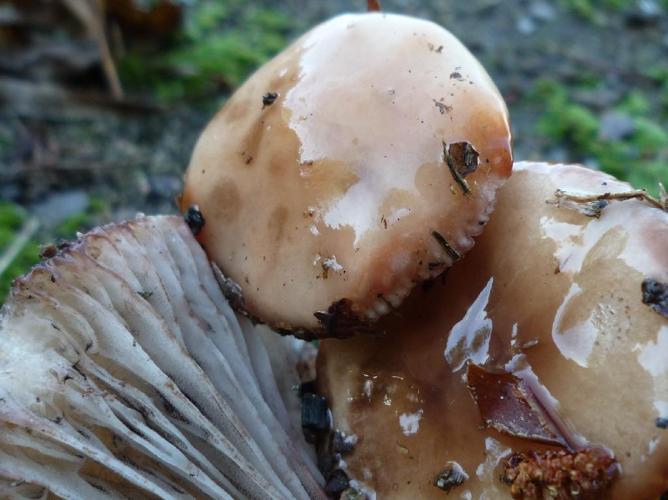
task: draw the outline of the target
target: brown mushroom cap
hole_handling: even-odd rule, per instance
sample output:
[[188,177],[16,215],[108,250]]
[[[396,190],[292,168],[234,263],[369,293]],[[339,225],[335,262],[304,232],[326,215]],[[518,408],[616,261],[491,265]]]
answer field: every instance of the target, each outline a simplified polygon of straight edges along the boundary
[[[658,498],[668,487],[668,429],[668,377],[668,319],[643,302],[641,286],[647,279],[668,283],[668,214],[637,200],[613,202],[603,209],[600,218],[587,217],[576,210],[546,204],[557,188],[584,193],[626,192],[631,187],[604,174],[576,166],[518,163],[510,181],[499,191],[496,210],[474,249],[429,291],[420,290],[410,297],[399,315],[387,318],[388,337],[321,341],[317,375],[322,389],[327,394],[337,428],[359,436],[353,453],[344,457],[352,476],[365,482],[383,498],[431,498],[438,493],[432,483],[451,461],[461,466],[469,477],[452,491],[456,498],[509,498],[511,489],[498,479],[503,471],[497,466],[513,452],[543,451],[554,447],[484,427],[480,409],[467,387],[466,364],[507,372],[530,382],[547,413],[554,412],[565,427],[560,432],[573,448],[602,446],[612,451],[622,470],[604,498]],[[516,424],[488,411],[484,416],[488,426],[500,428],[502,424]],[[499,391],[496,399],[487,399],[485,403],[501,408],[508,395]],[[479,393],[496,388],[477,386],[468,372],[468,381]]]
[[492,208],[495,190],[510,173],[512,165],[507,107],[482,66],[453,35],[433,23],[404,16],[373,13],[339,16],[313,29],[255,73],[232,97],[204,131],[196,147],[186,177],[185,189],[180,203],[183,211],[196,204],[206,221],[197,238],[224,273],[241,286],[247,312],[278,328],[337,334],[351,333],[323,326],[313,314],[347,298],[345,313],[362,321],[373,321],[400,303],[416,282],[439,274],[471,246]]

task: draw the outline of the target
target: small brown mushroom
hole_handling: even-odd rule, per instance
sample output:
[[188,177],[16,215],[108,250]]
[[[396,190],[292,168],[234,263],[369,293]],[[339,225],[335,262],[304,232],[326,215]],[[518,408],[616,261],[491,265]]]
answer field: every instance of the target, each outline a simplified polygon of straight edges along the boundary
[[518,163],[510,181],[498,191],[497,207],[485,231],[469,254],[428,290],[416,290],[399,313],[383,320],[387,337],[321,341],[317,377],[332,409],[335,428],[359,438],[355,449],[345,457],[350,476],[363,482],[381,497],[430,498],[437,494],[431,483],[449,461],[457,463],[469,477],[451,491],[458,498],[570,498],[575,490],[583,498],[658,498],[668,487],[668,320],[646,299],[650,289],[661,295],[664,288],[643,283],[668,283],[668,213],[641,200],[611,201],[596,218],[551,203],[557,190],[593,195],[631,191],[631,187],[604,174],[576,166]]
[[470,248],[492,208],[496,189],[510,173],[512,164],[507,109],[493,82],[469,51],[451,33],[431,22],[398,15],[372,13],[337,17],[310,31],[254,74],[230,99],[201,135],[188,169],[181,205],[182,212],[197,204],[206,222],[197,237],[222,272],[241,287],[245,311],[281,330],[345,336],[363,329],[403,301],[415,283],[439,275]]

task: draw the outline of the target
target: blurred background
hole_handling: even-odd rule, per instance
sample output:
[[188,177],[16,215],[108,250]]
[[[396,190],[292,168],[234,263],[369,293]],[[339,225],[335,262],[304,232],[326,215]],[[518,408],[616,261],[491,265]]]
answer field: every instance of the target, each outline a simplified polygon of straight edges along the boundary
[[[312,25],[340,12],[366,10],[364,0],[0,0],[0,304],[11,280],[39,260],[40,245],[69,238],[97,224],[134,216],[138,212],[175,213],[174,198],[181,190],[182,177],[196,138],[210,117],[249,73]],[[668,185],[668,0],[382,0],[383,10],[428,18],[450,29],[482,62],[499,87],[511,110],[515,158],[579,162],[611,173],[655,194],[658,180]]]

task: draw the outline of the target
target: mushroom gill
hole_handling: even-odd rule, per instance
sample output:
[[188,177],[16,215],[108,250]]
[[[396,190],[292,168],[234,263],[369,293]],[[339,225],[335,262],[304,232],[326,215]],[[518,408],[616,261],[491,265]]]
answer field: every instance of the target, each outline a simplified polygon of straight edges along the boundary
[[322,479],[300,429],[297,396],[289,387],[300,382],[295,369],[297,355],[295,339],[281,338],[254,327],[244,318],[237,318],[222,295],[207,258],[182,219],[175,217],[139,217],[131,222],[94,229],[16,281],[0,317],[0,496],[84,498],[317,498],[322,497]]
[[321,341],[318,362],[318,383],[332,410],[335,428],[358,439],[355,448],[343,457],[349,474],[385,498],[435,498],[438,487],[460,498],[657,498],[668,489],[668,317],[664,295],[668,281],[668,213],[639,200],[613,201],[601,209],[598,218],[585,215],[573,205],[555,204],[555,191],[597,195],[630,191],[630,186],[604,174],[576,166],[517,163],[512,179],[498,191],[497,207],[475,248],[442,279],[410,296],[400,311],[385,320],[387,337]]
[[416,283],[440,274],[473,245],[472,237],[479,234],[492,208],[496,189],[510,173],[512,164],[507,107],[490,78],[470,52],[451,33],[431,22],[398,15],[372,13],[337,17],[311,30],[255,73],[228,101],[201,135],[187,171],[181,209],[197,215],[200,242],[225,275],[238,284],[243,296],[243,308],[251,315],[279,329],[321,336],[350,336],[399,305]]

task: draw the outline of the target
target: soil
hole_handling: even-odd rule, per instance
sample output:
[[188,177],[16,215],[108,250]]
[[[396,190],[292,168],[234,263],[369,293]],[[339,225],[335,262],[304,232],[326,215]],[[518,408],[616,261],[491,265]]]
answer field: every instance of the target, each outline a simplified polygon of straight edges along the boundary
[[[144,104],[132,94],[124,105],[120,105],[77,97],[63,100],[59,89],[51,86],[48,75],[40,81],[27,83],[0,68],[0,197],[31,208],[56,195],[77,191],[102,200],[112,209],[104,217],[118,220],[140,211],[151,213],[175,212],[173,199],[181,190],[182,176],[198,134],[212,114],[211,110],[184,103],[167,108]],[[533,0],[470,0],[463,2],[440,0],[383,0],[383,10],[427,18],[446,27],[462,40],[481,61],[501,90],[511,111],[516,159],[581,160],[566,144],[551,144],[536,132],[535,122],[543,112],[542,103],[528,97],[539,79],[548,77],[572,87],[585,78],[599,82],[591,91],[579,92],[579,100],[602,112],[632,90],[640,89],[649,97],[659,116],[660,89],[645,71],[665,59],[668,49],[668,8],[647,0],[618,11],[606,13],[603,22],[591,22],[564,6],[568,3]],[[280,9],[304,26],[312,25],[337,13],[362,10],[362,1],[322,1],[282,0]]]

